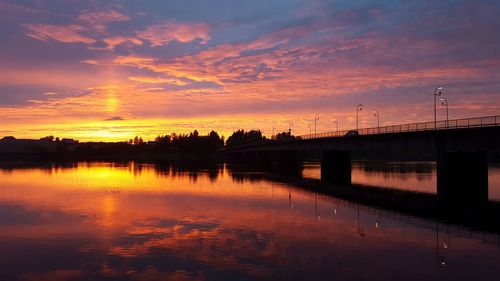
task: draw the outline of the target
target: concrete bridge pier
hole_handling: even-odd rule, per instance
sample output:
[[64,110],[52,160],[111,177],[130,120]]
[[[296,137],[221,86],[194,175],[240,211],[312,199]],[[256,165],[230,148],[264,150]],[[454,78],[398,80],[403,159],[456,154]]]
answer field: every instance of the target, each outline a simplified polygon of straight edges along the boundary
[[255,164],[257,161],[257,152],[255,151],[245,151],[243,157],[243,163],[248,164]]
[[447,152],[449,151],[439,151],[437,159],[437,193],[439,201],[447,206],[460,207],[484,205],[488,202],[488,168],[487,153],[484,151],[469,152],[461,151]]
[[278,171],[282,173],[285,173],[291,175],[297,175],[300,171],[300,163],[297,150],[282,150],[277,153],[277,163],[276,161]]
[[231,152],[226,155],[227,159],[232,163],[243,163],[243,161],[245,157],[245,152]]
[[326,182],[345,185],[351,185],[351,150],[328,150],[322,152],[321,167],[321,180]]
[[258,151],[256,157],[256,163],[257,169],[261,170],[268,171],[272,169],[273,157],[273,152],[271,151]]

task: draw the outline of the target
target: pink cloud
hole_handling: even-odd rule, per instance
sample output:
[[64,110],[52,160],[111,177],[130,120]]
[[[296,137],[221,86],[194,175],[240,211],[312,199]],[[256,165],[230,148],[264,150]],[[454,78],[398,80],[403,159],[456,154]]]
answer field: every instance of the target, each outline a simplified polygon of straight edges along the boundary
[[141,46],[143,43],[142,41],[136,38],[132,37],[114,36],[115,37],[104,38],[102,41],[108,45],[104,49],[112,50],[117,46],[126,43],[130,43],[137,46]]
[[147,27],[146,30],[137,32],[137,36],[150,42],[153,47],[165,45],[172,41],[177,41],[183,43],[193,42],[196,39],[201,39],[201,43],[203,44],[207,43],[210,38],[209,33],[210,29],[208,25],[204,23],[180,23],[172,21],[162,23]]
[[109,22],[126,21],[130,19],[129,17],[120,13],[116,11],[110,10],[112,11],[98,11],[81,14],[78,18],[81,20],[88,22],[100,22],[105,23]]
[[101,33],[105,33],[107,32],[106,28],[106,24],[110,22],[115,22],[126,21],[130,19],[129,17],[116,11],[111,10],[109,11],[97,11],[85,13],[80,15],[78,19],[88,24],[91,29],[97,32]]
[[37,24],[27,24],[23,26],[27,29],[27,36],[43,41],[47,41],[51,39],[57,41],[67,43],[76,43],[93,44],[97,41],[92,38],[84,36],[79,33],[85,30],[85,28],[79,25],[69,25],[61,26],[57,25]]

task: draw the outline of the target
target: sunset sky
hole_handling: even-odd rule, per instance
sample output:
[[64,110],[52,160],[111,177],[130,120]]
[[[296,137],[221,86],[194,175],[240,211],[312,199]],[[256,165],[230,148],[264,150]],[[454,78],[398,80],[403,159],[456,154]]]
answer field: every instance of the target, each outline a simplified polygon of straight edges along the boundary
[[[333,118],[338,119],[340,129],[355,128],[356,104],[363,103],[364,108],[360,115],[360,128],[377,126],[372,110],[379,110],[381,125],[388,125],[433,120],[433,93],[436,85],[442,85],[449,104],[450,119],[500,114],[500,1],[343,1],[305,0],[117,1],[38,0],[14,1],[0,0],[0,136],[12,135],[21,138],[38,138],[49,135],[87,140],[125,141],[137,135],[149,140],[160,134],[186,133],[196,129],[204,134],[213,129],[226,136],[238,129],[259,129],[269,136],[274,126],[277,132],[286,130],[292,121],[292,134],[309,134],[308,124],[318,114],[317,132],[334,131]],[[444,107],[438,106],[438,118],[445,118]]]

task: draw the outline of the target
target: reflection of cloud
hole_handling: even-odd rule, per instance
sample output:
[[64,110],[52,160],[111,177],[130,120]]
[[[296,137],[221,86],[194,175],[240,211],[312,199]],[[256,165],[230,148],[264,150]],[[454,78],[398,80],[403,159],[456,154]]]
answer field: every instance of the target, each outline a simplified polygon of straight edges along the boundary
[[25,26],[28,31],[26,35],[39,40],[46,41],[50,39],[66,43],[77,43],[92,44],[96,42],[93,38],[87,37],[78,33],[84,30],[84,27],[77,25],[60,25],[38,24],[27,24],[23,26]]
[[141,281],[166,280],[185,281],[199,281],[206,280],[202,275],[201,277],[198,271],[196,274],[194,274],[184,270],[176,270],[172,272],[162,271],[155,267],[151,266],[143,271],[132,271],[128,273],[134,280]]
[[196,39],[200,39],[202,44],[207,43],[210,38],[209,33],[209,26],[204,23],[179,23],[175,21],[168,21],[163,23],[158,24],[147,27],[144,31],[137,32],[137,36],[142,39],[148,40],[154,48],[155,47],[165,45],[174,40],[183,43],[193,42]]
[[31,281],[67,281],[72,280],[79,279],[83,277],[88,273],[83,270],[79,269],[59,269],[55,270],[46,272],[39,273],[41,272],[31,272],[23,274],[22,280]]

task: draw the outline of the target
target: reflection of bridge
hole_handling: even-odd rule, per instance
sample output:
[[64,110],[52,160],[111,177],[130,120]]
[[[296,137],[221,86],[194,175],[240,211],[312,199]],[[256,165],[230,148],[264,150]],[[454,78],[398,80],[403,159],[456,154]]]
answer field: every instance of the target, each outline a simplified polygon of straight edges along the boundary
[[358,131],[359,135],[350,134],[345,136],[346,132],[334,132],[302,136],[294,140],[268,141],[249,143],[235,147],[227,148],[224,152],[232,159],[243,160],[247,162],[253,162],[264,168],[271,166],[287,170],[294,170],[299,164],[298,155],[300,151],[322,151],[321,168],[321,177],[323,181],[344,184],[351,184],[351,152],[377,155],[379,159],[390,159],[398,155],[404,156],[408,159],[422,154],[431,155],[433,159],[437,160],[437,188],[439,197],[448,203],[480,203],[488,200],[488,156],[500,156],[500,116],[489,116],[476,118],[398,125],[375,128],[362,129]]
[[[432,194],[355,184],[347,186],[328,183],[315,179],[303,178],[299,175],[295,177],[269,173],[249,173],[247,167],[232,166],[228,169],[232,177],[241,180],[266,180],[284,184],[293,188],[294,193],[316,194],[324,201],[332,202],[335,206],[353,209],[361,207],[364,213],[377,211],[377,215],[391,219],[417,225],[433,230],[437,222],[462,225],[475,230],[500,234],[500,202],[491,201],[481,205],[473,205],[451,208],[441,205],[436,195]],[[291,194],[289,200],[293,200]],[[461,232],[457,231],[457,235]]]

